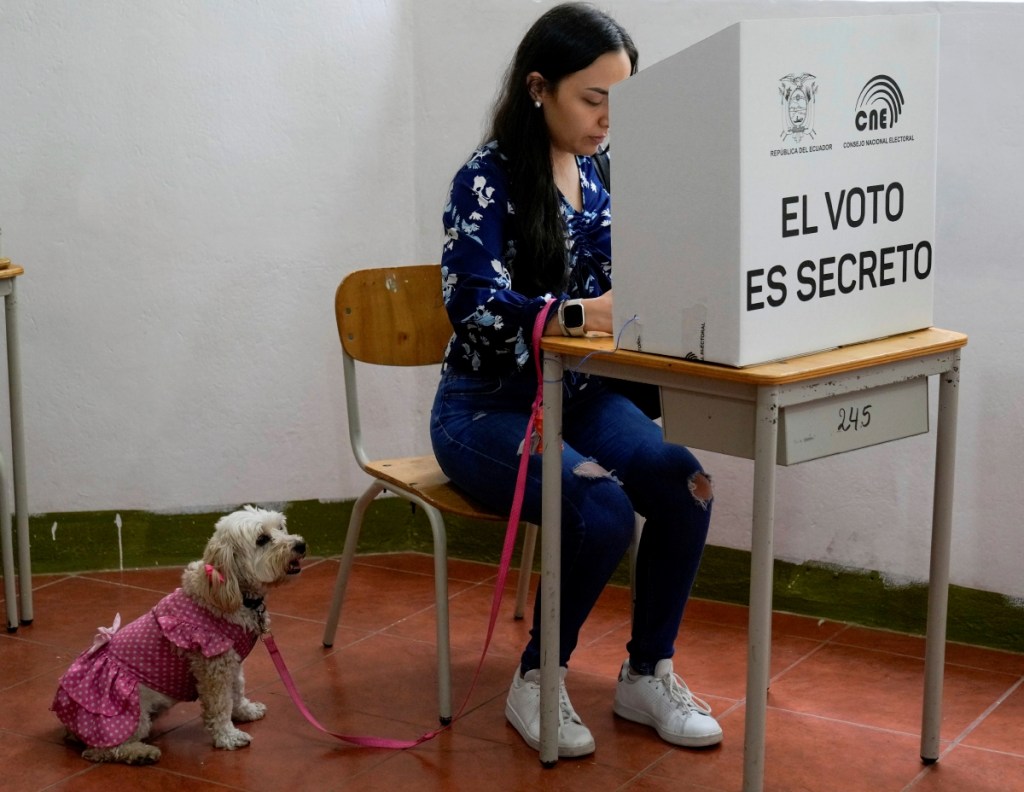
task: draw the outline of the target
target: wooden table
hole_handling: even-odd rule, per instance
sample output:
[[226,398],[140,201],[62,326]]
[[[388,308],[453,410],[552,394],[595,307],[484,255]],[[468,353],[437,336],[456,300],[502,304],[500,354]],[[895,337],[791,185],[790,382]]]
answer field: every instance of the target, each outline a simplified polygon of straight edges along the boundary
[[14,280],[24,272],[22,267],[10,264],[3,260],[0,270],[0,292],[4,297],[9,396],[9,412],[11,428],[14,509],[18,540],[18,563],[16,568],[13,544],[10,505],[7,501],[6,467],[0,455],[0,546],[2,557],[8,633],[16,631],[19,624],[19,603],[16,594],[16,576],[20,585],[20,624],[29,624],[33,620],[30,546],[26,487],[20,353],[17,323],[17,301]]
[[[947,608],[960,351],[967,343],[966,334],[931,328],[768,364],[738,368],[615,349],[612,337],[544,338],[544,425],[547,438],[562,439],[562,374],[568,369],[662,386],[665,434],[671,440],[754,460],[753,510],[743,790],[763,789],[767,698],[771,633],[775,468],[918,433],[913,426],[928,428],[927,383],[929,376],[939,376],[939,392],[921,746],[921,759],[928,764],[938,759]],[[542,529],[541,724],[540,760],[549,767],[557,761],[560,531]],[[544,442],[542,527],[561,525],[560,495],[561,442]]]

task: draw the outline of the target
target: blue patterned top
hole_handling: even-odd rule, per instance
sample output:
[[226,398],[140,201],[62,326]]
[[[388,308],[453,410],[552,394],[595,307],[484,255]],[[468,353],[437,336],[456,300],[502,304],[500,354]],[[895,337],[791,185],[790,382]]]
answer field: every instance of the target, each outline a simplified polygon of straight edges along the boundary
[[[545,303],[545,296],[528,297],[516,291],[510,275],[516,255],[516,239],[511,236],[508,217],[516,212],[508,196],[508,179],[504,158],[494,141],[479,148],[453,178],[443,216],[446,237],[441,261],[443,297],[454,332],[445,355],[445,365],[461,371],[500,376],[515,373],[532,361],[531,335],[536,317]],[[570,298],[596,297],[611,288],[610,200],[590,157],[578,156],[584,208],[578,212],[563,197],[561,203],[567,227],[570,274],[568,294],[546,295],[560,301]]]

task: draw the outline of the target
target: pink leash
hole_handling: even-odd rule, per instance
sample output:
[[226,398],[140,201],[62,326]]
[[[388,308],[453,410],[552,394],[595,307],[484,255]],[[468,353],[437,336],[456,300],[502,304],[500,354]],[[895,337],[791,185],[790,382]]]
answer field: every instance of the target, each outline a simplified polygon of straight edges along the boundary
[[[461,706],[449,724],[425,733],[415,740],[400,740],[370,736],[344,735],[330,731],[319,723],[305,704],[272,635],[268,633],[261,636],[281,679],[294,704],[310,724],[323,733],[345,742],[365,747],[393,749],[409,749],[430,740],[447,729],[461,717],[476,685],[491,642],[499,611],[506,579],[510,568],[525,491],[526,475],[530,453],[534,450],[540,451],[543,391],[543,378],[540,343],[553,300],[548,300],[537,316],[533,331],[533,349],[538,382],[538,388],[528,421],[522,450],[513,500],[492,601],[490,617],[483,649],[468,692]],[[538,440],[536,449],[532,448],[535,435]]]

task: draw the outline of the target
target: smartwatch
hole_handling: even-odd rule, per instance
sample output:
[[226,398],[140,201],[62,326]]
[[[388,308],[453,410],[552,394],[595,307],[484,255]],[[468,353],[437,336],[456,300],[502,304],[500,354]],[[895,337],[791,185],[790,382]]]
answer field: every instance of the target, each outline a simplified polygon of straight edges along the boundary
[[585,335],[585,312],[582,300],[578,299],[571,299],[560,303],[558,310],[558,318],[561,329],[564,335],[579,337]]

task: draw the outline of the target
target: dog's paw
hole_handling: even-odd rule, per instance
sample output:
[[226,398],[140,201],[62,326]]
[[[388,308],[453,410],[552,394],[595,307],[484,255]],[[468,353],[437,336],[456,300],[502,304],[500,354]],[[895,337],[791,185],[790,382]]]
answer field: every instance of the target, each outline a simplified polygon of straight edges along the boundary
[[232,728],[216,733],[213,741],[216,748],[227,750],[234,750],[248,746],[252,738],[247,732]]
[[235,709],[232,714],[232,720],[239,722],[252,722],[263,718],[266,713],[266,706],[262,703],[243,700]]
[[155,746],[139,742],[131,742],[109,748],[88,748],[82,753],[82,757],[88,761],[100,763],[107,762],[115,762],[133,765],[144,765],[155,764],[161,757],[161,750]]

